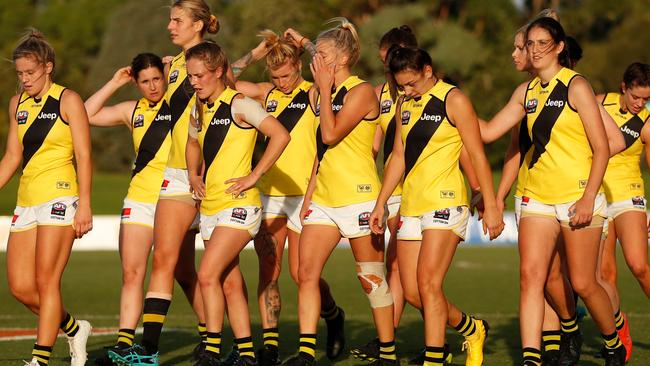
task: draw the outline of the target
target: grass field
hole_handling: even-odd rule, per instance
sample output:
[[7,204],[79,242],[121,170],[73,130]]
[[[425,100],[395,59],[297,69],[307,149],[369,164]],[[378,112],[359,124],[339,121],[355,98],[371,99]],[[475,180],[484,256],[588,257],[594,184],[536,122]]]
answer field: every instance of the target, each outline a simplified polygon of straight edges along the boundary
[[[517,303],[518,299],[518,260],[516,248],[510,247],[478,248],[463,244],[458,252],[446,283],[447,296],[462,309],[489,320],[491,328],[486,350],[485,366],[519,364],[520,345],[518,331]],[[67,309],[78,317],[90,320],[95,328],[117,326],[120,277],[119,257],[116,252],[73,252],[63,280],[63,294]],[[343,249],[335,251],[326,268],[325,277],[330,283],[337,301],[347,312],[346,331],[349,346],[364,343],[375,335],[367,301],[355,279],[353,260],[350,251]],[[195,317],[178,287],[161,343],[163,365],[189,365],[189,354],[198,338],[195,329]],[[620,284],[624,311],[628,313],[635,345],[630,365],[650,365],[650,310],[649,303],[621,261]],[[296,289],[286,272],[281,277],[283,304],[280,329],[282,357],[286,357],[296,350],[297,340]],[[37,319],[10,296],[8,291],[5,271],[2,269],[0,283],[0,328],[34,328]],[[397,335],[398,351],[404,362],[422,347],[422,327],[419,313],[408,307]],[[252,316],[254,340],[258,346],[261,340],[259,317],[255,297],[257,278],[256,259],[254,251],[244,251],[241,257],[243,270],[249,287],[250,309]],[[34,339],[22,340],[0,341],[0,365],[22,365],[21,359],[28,358]],[[582,324],[585,338],[581,366],[602,365],[602,361],[591,357],[600,348],[600,336],[588,316]],[[92,336],[88,347],[91,361],[100,354],[103,346],[110,345],[114,340],[114,335]],[[453,331],[448,331],[448,340],[455,355],[453,365],[464,365],[465,357],[460,350],[461,338]],[[50,364],[54,366],[69,364],[65,339],[60,338],[56,345],[54,357]],[[325,331],[322,323],[318,340],[319,364],[332,364],[324,355]],[[342,366],[362,364],[346,355],[335,363]],[[230,333],[226,326],[224,350],[230,350]],[[2,252],[0,259],[4,266],[5,258]]]

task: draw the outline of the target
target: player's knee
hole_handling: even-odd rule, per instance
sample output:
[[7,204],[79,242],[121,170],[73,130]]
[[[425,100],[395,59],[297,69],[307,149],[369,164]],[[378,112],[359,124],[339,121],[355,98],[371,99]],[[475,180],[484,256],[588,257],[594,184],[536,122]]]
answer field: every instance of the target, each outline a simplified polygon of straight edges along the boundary
[[168,251],[162,250],[154,250],[153,260],[152,267],[152,271],[170,273],[174,273],[177,262],[177,253],[175,254]]
[[588,298],[596,289],[599,286],[594,276],[584,275],[572,275],[570,281],[571,279],[571,285],[574,290],[580,297],[584,298]]
[[630,269],[630,270],[636,278],[645,278],[648,274],[648,264],[645,259],[641,260],[637,259],[633,259],[635,260],[629,262],[628,265]]
[[536,265],[532,264],[522,264],[520,267],[520,288],[522,291],[531,290],[543,290],[547,279],[547,275],[543,269]]
[[393,299],[385,275],[385,267],[383,262],[357,262],[357,275],[360,281],[362,287],[368,298],[372,308],[379,308],[392,305],[393,303]]
[[10,282],[10,289],[12,296],[20,302],[29,307],[38,306],[38,290],[34,286],[30,286],[26,284],[21,284],[13,282],[14,283]]
[[617,269],[615,265],[611,265],[603,263],[601,267],[600,275],[602,280],[612,285],[616,285],[617,273]]
[[315,285],[317,286],[320,279],[320,273],[315,269],[317,268],[307,263],[301,263],[298,270],[298,283],[300,286],[311,285]]
[[197,274],[198,283],[201,288],[212,287],[216,285],[219,280],[219,276],[214,273],[213,271],[205,270],[200,270]]
[[145,274],[146,268],[131,267],[129,268],[123,268],[122,281],[123,285],[129,286],[130,285],[142,287],[143,282],[144,284]]

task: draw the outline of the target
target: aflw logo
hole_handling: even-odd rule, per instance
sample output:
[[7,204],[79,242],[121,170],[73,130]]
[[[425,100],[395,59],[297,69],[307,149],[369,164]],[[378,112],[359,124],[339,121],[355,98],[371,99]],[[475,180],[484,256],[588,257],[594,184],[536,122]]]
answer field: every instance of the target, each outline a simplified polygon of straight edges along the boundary
[[425,121],[432,121],[437,123],[441,122],[442,118],[442,116],[438,115],[429,115],[425,113],[420,117],[420,120]]
[[161,115],[157,115],[154,121],[171,121],[172,117],[170,114],[165,114]]
[[53,120],[58,118],[58,114],[56,113],[48,113],[42,112],[36,117],[39,119]]
[[565,102],[561,100],[547,100],[545,104],[545,106],[548,106],[561,108],[564,106]]
[[639,132],[635,131],[631,129],[626,125],[625,125],[620,128],[620,129],[622,132],[627,134],[635,138],[635,139],[639,138],[640,135]]
[[286,107],[289,109],[304,109],[306,108],[306,104],[304,103],[298,103],[292,102]]
[[229,125],[231,122],[232,121],[228,118],[220,118],[222,119],[214,118],[210,123],[210,125]]

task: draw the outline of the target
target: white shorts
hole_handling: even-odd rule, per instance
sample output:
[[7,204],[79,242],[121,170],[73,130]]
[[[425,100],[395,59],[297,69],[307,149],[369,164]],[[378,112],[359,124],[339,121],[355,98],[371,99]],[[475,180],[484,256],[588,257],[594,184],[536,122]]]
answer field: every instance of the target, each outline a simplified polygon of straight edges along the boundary
[[175,197],[192,198],[192,194],[190,190],[190,186],[188,172],[186,169],[171,168],[167,167],[164,171],[163,181],[161,185],[160,194],[160,198],[171,198]]
[[156,207],[156,203],[147,203],[131,200],[125,197],[122,211],[120,224],[135,224],[147,226],[153,228],[154,224],[155,211]]
[[215,227],[228,227],[248,231],[252,238],[255,236],[259,230],[261,222],[261,208],[256,206],[245,206],[243,207],[231,208],[225,209],[213,215],[207,215],[201,214],[200,221],[200,232],[203,240],[209,240]]
[[277,218],[287,218],[287,227],[291,230],[297,233],[301,233],[302,227],[300,220],[300,211],[304,200],[304,196],[270,196],[260,193],[260,195],[262,206],[262,220]]
[[377,201],[373,200],[367,202],[334,208],[321,205],[311,202],[310,206],[304,221],[304,225],[323,225],[332,226],[338,228],[342,236],[346,238],[354,238],[366,236],[371,234],[369,223],[370,215]]
[[34,228],[39,225],[58,226],[68,226],[73,224],[77,206],[78,196],[66,196],[59,197],[42,204],[34,206],[16,206],[10,228],[10,232],[19,232],[28,230]]
[[618,216],[626,212],[631,211],[637,211],[645,213],[646,211],[646,199],[642,196],[637,196],[629,199],[615,202],[607,204],[607,215],[609,220],[613,220]]
[[[524,195],[521,200],[521,217],[534,216],[550,217],[558,220],[562,226],[569,226],[570,219],[569,214],[569,209],[576,201],[554,205],[542,203]],[[602,226],[607,214],[606,211],[606,199],[604,193],[599,193],[595,198],[593,214],[594,219],[589,226],[598,227]]]
[[466,206],[455,206],[426,213],[420,216],[401,216],[397,234],[397,240],[414,241],[421,241],[423,231],[429,229],[448,230],[452,231],[463,240],[465,239],[467,227],[469,219],[469,208]]
[[390,197],[387,202],[387,206],[388,218],[389,220],[397,216],[398,215],[401,204],[401,195],[396,195]]

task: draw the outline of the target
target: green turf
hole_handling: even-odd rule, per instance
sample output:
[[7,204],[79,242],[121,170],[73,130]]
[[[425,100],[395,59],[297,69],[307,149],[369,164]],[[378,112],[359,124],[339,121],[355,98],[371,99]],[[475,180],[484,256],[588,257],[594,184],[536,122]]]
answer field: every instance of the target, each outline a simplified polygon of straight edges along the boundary
[[[449,299],[465,310],[488,320],[491,327],[486,353],[485,366],[518,364],[520,348],[517,312],[518,290],[518,260],[516,247],[475,248],[465,244],[458,252],[446,282],[446,291]],[[63,280],[63,296],[68,309],[79,317],[89,319],[95,327],[117,327],[120,277],[119,259],[117,252],[73,252]],[[342,249],[335,251],[326,268],[325,277],[330,283],[337,302],[347,311],[346,330],[349,345],[358,345],[375,336],[368,304],[355,278],[353,260],[350,251]],[[623,263],[619,261],[620,285],[624,310],[628,313],[635,345],[631,365],[647,365],[650,361],[650,314],[647,300]],[[176,287],[176,294],[166,326],[170,330],[163,334],[161,347],[163,351],[162,360],[164,365],[189,364],[188,355],[196,342],[195,319],[180,290]],[[280,328],[283,358],[296,350],[297,341],[296,289],[285,270],[281,278],[283,305]],[[37,319],[13,299],[8,291],[4,269],[0,283],[0,327],[34,327]],[[422,328],[419,313],[408,307],[398,333],[398,353],[405,359],[417,352],[422,345]],[[256,257],[254,251],[245,251],[242,255],[242,268],[248,282],[254,339],[259,346],[261,337],[259,318],[255,297],[255,288],[257,281]],[[0,341],[0,365],[21,365],[19,359],[28,358],[34,340]],[[591,356],[600,346],[599,335],[589,317],[583,323],[585,338],[581,366],[602,365],[602,361]],[[93,336],[88,343],[91,360],[100,354],[102,347],[114,342],[114,336]],[[464,365],[465,356],[460,351],[461,339],[454,331],[448,331],[448,340],[455,356],[453,365]],[[64,339],[59,339],[51,366],[64,365],[67,345]],[[324,356],[325,333],[321,323],[318,341],[320,364],[331,364]],[[336,363],[342,365],[356,365],[360,363],[346,356]],[[229,332],[226,328],[225,351],[230,348]],[[0,253],[0,260],[5,263],[5,255]]]

